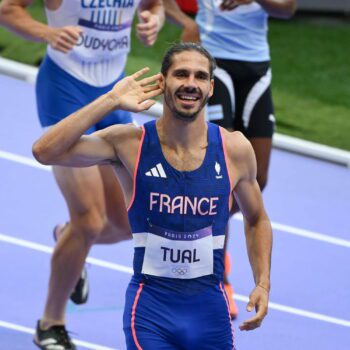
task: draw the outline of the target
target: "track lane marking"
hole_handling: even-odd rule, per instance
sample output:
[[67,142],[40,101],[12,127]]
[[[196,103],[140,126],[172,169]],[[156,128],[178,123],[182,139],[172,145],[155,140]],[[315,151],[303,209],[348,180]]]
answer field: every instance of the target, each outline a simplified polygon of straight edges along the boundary
[[[270,309],[288,313],[296,315],[303,317],[334,324],[346,327],[350,327],[350,320],[341,319],[322,314],[309,311],[280,304],[272,302],[269,302]],[[17,238],[0,233],[0,241],[46,253],[51,254],[54,248],[48,246],[33,242]],[[95,258],[89,257],[85,260],[90,264],[102,267],[116,271],[123,272],[128,274],[132,274],[133,270],[129,267]],[[243,295],[235,293],[235,299],[240,301],[247,302],[248,300],[248,296]]]
[[[25,333],[33,335],[36,331],[32,328],[30,328],[19,325],[1,320],[0,321],[0,327]],[[108,347],[76,339],[72,339],[76,346],[77,345],[88,349],[97,350],[116,350],[118,349]]]

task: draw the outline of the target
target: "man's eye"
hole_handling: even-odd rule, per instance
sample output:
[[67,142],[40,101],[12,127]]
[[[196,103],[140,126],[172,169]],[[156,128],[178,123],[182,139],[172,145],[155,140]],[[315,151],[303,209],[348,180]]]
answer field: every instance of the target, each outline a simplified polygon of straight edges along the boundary
[[201,80],[207,80],[208,78],[206,74],[200,74],[196,76],[198,77],[197,78]]

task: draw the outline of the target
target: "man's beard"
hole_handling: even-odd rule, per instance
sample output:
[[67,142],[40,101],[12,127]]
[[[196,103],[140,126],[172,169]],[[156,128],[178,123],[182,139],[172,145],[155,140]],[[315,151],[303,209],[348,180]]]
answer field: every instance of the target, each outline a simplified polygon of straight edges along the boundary
[[[194,121],[205,106],[208,100],[209,96],[209,95],[205,96],[205,97],[200,105],[196,111],[191,111],[185,112],[187,111],[179,110],[177,109],[174,101],[175,99],[167,89],[165,84],[165,88],[164,99],[166,104],[171,111],[175,118],[188,122],[190,122]],[[181,87],[175,92],[174,96],[178,93],[182,91],[191,93],[193,89],[189,89],[191,90],[191,92],[186,88]],[[199,92],[199,93],[202,98],[202,92],[198,89],[195,91]]]

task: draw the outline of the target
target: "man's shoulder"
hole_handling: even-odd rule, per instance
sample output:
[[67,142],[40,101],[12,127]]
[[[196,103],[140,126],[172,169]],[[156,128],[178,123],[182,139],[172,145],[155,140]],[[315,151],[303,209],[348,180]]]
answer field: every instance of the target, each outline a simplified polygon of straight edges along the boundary
[[227,152],[227,156],[231,159],[238,160],[242,158],[244,159],[252,150],[252,147],[248,139],[244,136],[242,132],[238,131],[229,131],[225,129],[221,128],[223,137],[223,141]]
[[231,132],[224,130],[222,134],[223,134],[223,142],[225,143],[226,151],[227,155],[228,165],[230,169],[234,173],[238,174],[238,179],[247,178],[256,178],[256,161],[254,151],[252,146],[250,142],[241,132],[237,131]]
[[115,142],[115,141],[119,142],[130,141],[137,141],[141,139],[142,135],[142,128],[131,123],[129,124],[118,124],[110,126],[104,129],[99,132],[103,137],[109,141]]

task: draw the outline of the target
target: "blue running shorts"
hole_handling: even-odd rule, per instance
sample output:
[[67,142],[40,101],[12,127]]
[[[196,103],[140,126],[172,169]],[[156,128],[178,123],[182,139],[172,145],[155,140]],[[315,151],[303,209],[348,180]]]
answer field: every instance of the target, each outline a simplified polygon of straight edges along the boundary
[[[112,84],[102,87],[95,87],[85,83],[77,79],[62,69],[47,56],[46,56],[40,67],[36,83],[36,96],[38,113],[40,121],[42,127],[48,127],[55,124],[67,116],[91,102],[103,94],[107,93],[113,87],[116,82],[124,77],[124,73]],[[117,110],[108,115],[102,120],[87,131],[86,135],[114,124],[124,124],[132,122],[131,113],[127,111]]]
[[233,332],[228,307],[228,300],[221,283],[216,284],[197,292],[191,294],[178,292],[157,286],[144,279],[140,283],[133,277],[126,292],[126,302],[123,319],[123,326],[128,350],[219,350],[234,350],[233,339]]

